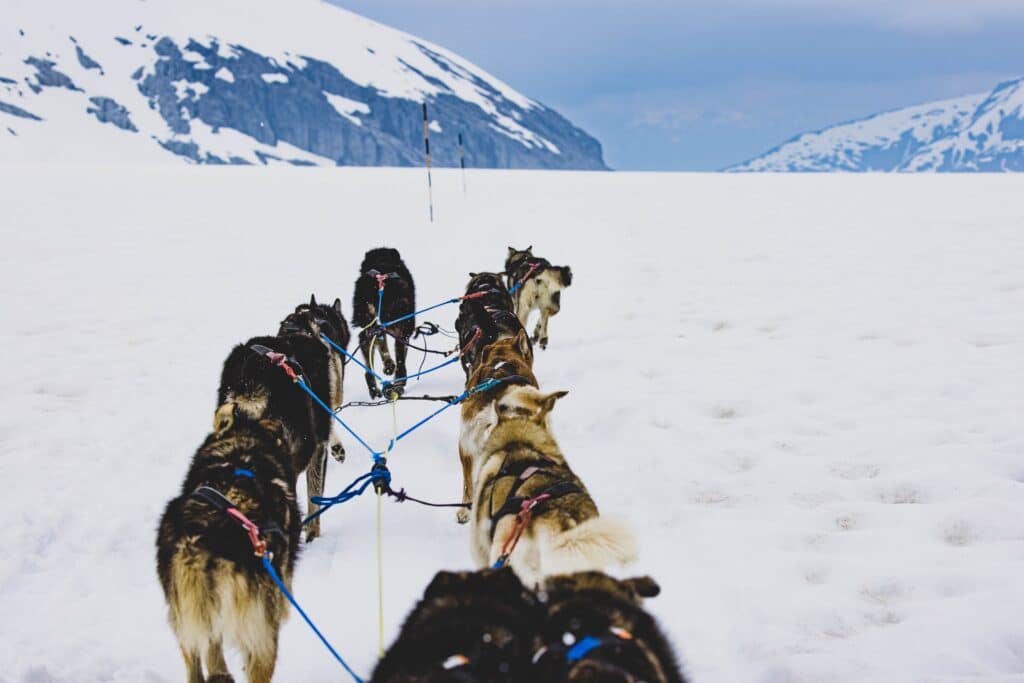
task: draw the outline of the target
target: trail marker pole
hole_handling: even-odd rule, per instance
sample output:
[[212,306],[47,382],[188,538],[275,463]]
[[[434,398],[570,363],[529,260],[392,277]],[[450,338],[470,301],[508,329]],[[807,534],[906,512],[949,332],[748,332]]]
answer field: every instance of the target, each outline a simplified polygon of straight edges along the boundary
[[422,106],[423,120],[423,133],[425,148],[425,155],[428,183],[429,211],[430,221],[432,224],[434,217],[432,191],[432,175],[431,171],[432,165],[429,141],[429,126],[427,105],[425,101]]
[[467,193],[466,184],[466,175],[465,156],[462,133],[458,133],[459,155],[461,170],[464,199]]

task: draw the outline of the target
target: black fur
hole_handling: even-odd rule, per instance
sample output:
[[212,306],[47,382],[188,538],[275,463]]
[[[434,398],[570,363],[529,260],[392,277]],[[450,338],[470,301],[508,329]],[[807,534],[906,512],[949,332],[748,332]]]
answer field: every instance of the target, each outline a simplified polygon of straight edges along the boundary
[[500,274],[483,272],[484,273],[470,273],[470,280],[466,288],[466,295],[485,293],[481,297],[463,301],[460,305],[455,327],[459,335],[460,348],[466,348],[479,329],[481,336],[461,357],[461,362],[468,379],[478,361],[485,346],[503,336],[515,336],[524,329],[514,312],[514,305]]
[[295,472],[303,472],[317,453],[318,448],[325,449],[330,435],[332,418],[290,379],[281,368],[275,366],[264,356],[252,349],[252,345],[261,345],[294,359],[299,364],[306,383],[316,395],[329,404],[330,386],[330,363],[333,352],[313,333],[319,328],[342,347],[347,347],[349,336],[348,328],[340,311],[340,300],[333,306],[317,304],[313,297],[310,304],[301,304],[282,323],[282,328],[290,323],[307,326],[318,318],[327,322],[304,332],[252,338],[234,348],[224,363],[217,400],[218,407],[238,396],[266,396],[266,410],[261,414],[248,416],[281,419],[296,439]]
[[[468,573],[439,572],[427,588],[422,599],[408,616],[397,638],[374,671],[371,683],[497,683],[529,680],[530,657],[538,609],[536,600],[509,568]],[[465,659],[452,660],[454,655]]]
[[[406,345],[416,329],[415,317],[411,317],[387,328],[389,334],[371,325],[377,318],[386,323],[412,313],[416,310],[415,285],[411,274],[396,249],[381,247],[366,252],[355,285],[352,320],[353,325],[361,329],[358,342],[367,366],[373,367],[370,351],[371,341],[376,337],[374,346],[380,350],[384,359],[383,374],[403,378],[407,375],[406,358],[408,349]],[[364,373],[371,398],[381,397],[381,390],[372,374]],[[381,311],[377,311],[379,298],[377,274],[389,275],[385,281]],[[390,386],[400,395],[404,390],[405,382],[400,379]],[[388,350],[388,338],[394,339],[395,360],[391,360]]]
[[[673,650],[654,618],[641,607],[641,598],[656,596],[661,590],[651,577],[618,580],[599,572],[583,572],[576,574],[554,577],[547,580],[544,624],[536,644],[534,681],[586,681],[590,683],[686,683]],[[575,661],[568,661],[571,646],[588,637],[598,638],[601,644]]]
[[[265,530],[274,527],[282,533],[264,533],[275,568],[281,573],[291,574],[298,553],[301,518],[295,499],[294,484],[296,477],[289,454],[287,427],[273,420],[255,421],[236,415],[231,425],[221,431],[210,434],[194,455],[179,496],[168,503],[160,522],[157,543],[158,573],[165,592],[169,590],[171,559],[180,542],[190,538],[213,556],[231,561],[237,571],[255,579],[269,581],[244,531],[237,522],[205,501],[190,496],[200,485],[214,488],[229,499],[252,521]],[[236,467],[253,472],[254,478],[235,475]],[[274,480],[285,483],[284,491]]]

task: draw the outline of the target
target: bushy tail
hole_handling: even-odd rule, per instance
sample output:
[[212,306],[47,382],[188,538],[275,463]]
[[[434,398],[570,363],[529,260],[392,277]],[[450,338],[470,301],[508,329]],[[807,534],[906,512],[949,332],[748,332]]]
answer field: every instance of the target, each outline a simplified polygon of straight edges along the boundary
[[624,523],[609,517],[599,516],[584,522],[570,530],[548,537],[542,545],[541,567],[545,576],[593,570],[604,570],[613,565],[623,565],[635,560],[637,556],[637,545],[631,529]]

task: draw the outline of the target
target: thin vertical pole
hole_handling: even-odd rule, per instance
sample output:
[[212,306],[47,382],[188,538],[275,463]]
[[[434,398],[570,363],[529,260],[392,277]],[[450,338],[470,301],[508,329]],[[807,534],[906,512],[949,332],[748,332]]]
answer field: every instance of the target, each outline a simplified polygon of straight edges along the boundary
[[466,186],[466,174],[465,157],[462,132],[458,134],[459,154],[462,179],[463,193],[465,198],[467,193]]
[[425,156],[428,180],[428,186],[429,208],[430,220],[432,223],[434,217],[432,191],[432,177],[431,170],[432,166],[429,139],[429,126],[427,105],[425,101],[422,106],[423,120],[423,134],[425,146]]

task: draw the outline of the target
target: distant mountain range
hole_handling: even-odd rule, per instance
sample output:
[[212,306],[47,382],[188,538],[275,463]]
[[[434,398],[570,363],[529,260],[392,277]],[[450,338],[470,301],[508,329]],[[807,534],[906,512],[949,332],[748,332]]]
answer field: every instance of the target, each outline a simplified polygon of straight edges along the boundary
[[459,164],[458,135],[464,136],[467,163],[474,167],[579,169],[606,169],[600,143],[555,112],[445,49],[318,0],[81,0],[5,0],[0,28],[0,163],[53,162],[96,163],[162,163],[341,165],[419,165],[424,162],[422,103],[428,103],[432,155],[435,164],[451,166]]
[[990,92],[901,109],[799,135],[758,157],[725,170],[731,171],[810,172],[852,171],[941,172],[977,172],[1024,171],[1024,77],[999,84]]

